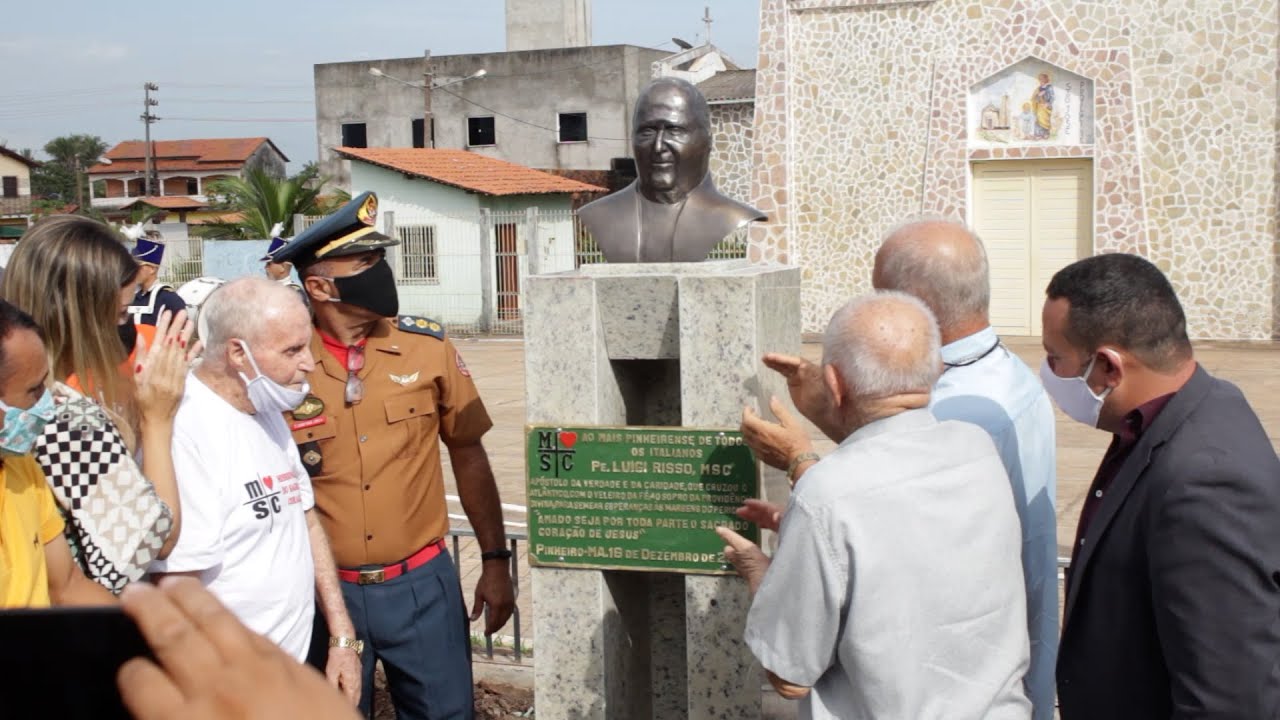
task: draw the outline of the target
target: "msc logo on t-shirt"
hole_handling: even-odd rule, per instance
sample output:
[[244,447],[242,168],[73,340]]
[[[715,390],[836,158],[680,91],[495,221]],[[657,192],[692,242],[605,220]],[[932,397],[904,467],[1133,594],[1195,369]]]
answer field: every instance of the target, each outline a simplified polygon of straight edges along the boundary
[[245,490],[249,498],[245,505],[250,505],[256,519],[265,520],[283,512],[285,506],[301,503],[300,487],[294,472],[289,471],[276,476],[266,475],[244,484]]

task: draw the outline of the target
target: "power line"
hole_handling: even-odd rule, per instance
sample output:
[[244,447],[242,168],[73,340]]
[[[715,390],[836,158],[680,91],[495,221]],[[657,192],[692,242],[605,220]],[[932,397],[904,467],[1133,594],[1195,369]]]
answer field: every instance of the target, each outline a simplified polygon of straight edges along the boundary
[[251,84],[229,83],[211,83],[203,84],[175,82],[171,82],[166,84],[175,88],[191,89],[298,89],[313,90],[313,85],[283,84]]
[[107,94],[132,89],[133,86],[111,86],[89,89],[76,89],[47,92],[0,96],[0,102],[8,103],[12,102],[35,101],[54,99],[64,96],[93,95]]
[[171,102],[207,103],[234,104],[283,104],[314,105],[314,100],[272,100],[250,99],[222,98],[210,98],[206,99],[198,98],[176,97],[170,97],[165,100]]
[[165,115],[165,120],[182,120],[189,123],[312,123],[316,122],[316,118],[176,118],[171,115]]

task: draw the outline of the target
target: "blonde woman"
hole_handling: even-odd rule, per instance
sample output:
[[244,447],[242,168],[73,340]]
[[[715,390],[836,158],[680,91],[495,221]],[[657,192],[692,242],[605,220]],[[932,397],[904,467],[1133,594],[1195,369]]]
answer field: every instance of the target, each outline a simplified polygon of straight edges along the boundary
[[32,315],[45,331],[57,417],[46,428],[32,452],[42,466],[67,521],[67,535],[77,559],[89,577],[116,593],[142,576],[151,560],[168,555],[180,533],[181,514],[170,449],[174,414],[183,393],[192,326],[182,314],[161,319],[151,348],[139,338],[125,311],[133,296],[138,267],[118,235],[105,224],[88,218],[64,215],[39,220],[24,236],[11,257],[0,284],[0,296]]

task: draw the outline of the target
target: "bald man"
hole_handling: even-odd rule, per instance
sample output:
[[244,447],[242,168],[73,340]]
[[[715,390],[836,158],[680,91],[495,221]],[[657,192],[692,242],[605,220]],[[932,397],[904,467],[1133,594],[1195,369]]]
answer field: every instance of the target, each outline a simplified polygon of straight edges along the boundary
[[729,545],[724,552],[746,579],[754,596],[744,637],[782,695],[803,698],[801,718],[872,718],[1027,719],[1032,712],[1022,684],[1028,664],[1028,643],[1020,561],[1018,520],[1004,468],[989,436],[973,424],[935,419],[928,409],[931,388],[942,370],[939,332],[929,308],[904,293],[882,292],[853,300],[835,313],[825,333],[821,377],[830,428],[841,442],[838,448],[811,468],[793,494],[780,528],[778,549],[770,562],[753,544],[724,527],[719,531]]
[[637,180],[623,190],[584,206],[578,213],[609,262],[688,262],[705,260],[713,248],[738,228],[766,217],[758,210],[719,194],[708,171],[712,141],[708,104],[698,88],[684,80],[670,77],[657,79],[643,89],[637,101],[633,121],[632,145],[637,168]]
[[[922,300],[936,316],[940,328],[944,371],[933,388],[930,409],[939,420],[960,420],[978,425],[992,437],[1009,479],[1020,519],[1022,567],[1026,592],[1031,658],[1026,687],[1035,709],[1034,720],[1051,720],[1054,716],[1054,672],[1058,643],[1057,547],[1055,501],[1055,432],[1053,407],[1038,378],[1020,359],[1002,345],[988,318],[990,289],[987,258],[980,239],[960,224],[928,219],[904,224],[888,234],[876,255],[872,279],[875,288],[905,292]],[[805,432],[795,421],[772,424],[749,412],[743,419],[747,440],[762,458],[781,469],[791,469],[793,480],[803,475],[816,456]],[[788,377],[796,407],[829,435],[818,367],[797,357],[770,355],[765,362]],[[753,501],[743,512],[768,527],[777,508]]]

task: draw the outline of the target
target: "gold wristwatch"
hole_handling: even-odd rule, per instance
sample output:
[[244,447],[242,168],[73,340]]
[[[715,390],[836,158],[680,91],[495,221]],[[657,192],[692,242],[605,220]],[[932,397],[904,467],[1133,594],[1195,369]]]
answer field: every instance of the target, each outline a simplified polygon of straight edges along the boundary
[[364,641],[345,637],[330,637],[329,644],[329,648],[350,648],[356,651],[358,656],[361,655],[364,647]]

